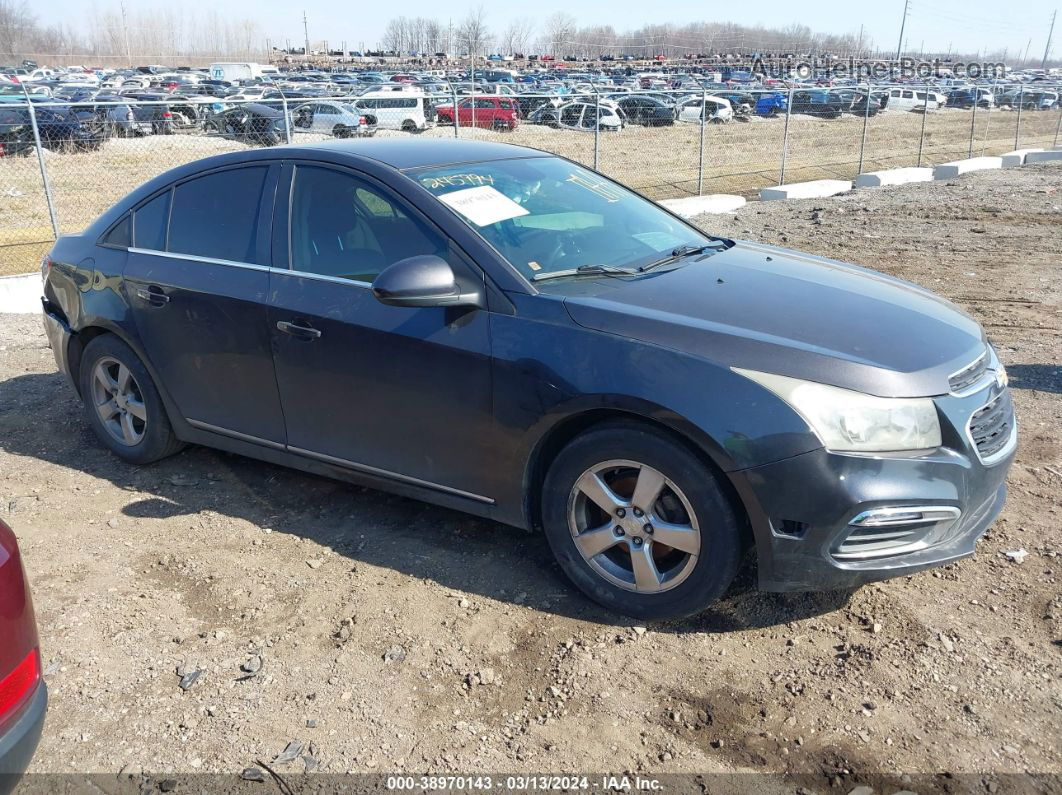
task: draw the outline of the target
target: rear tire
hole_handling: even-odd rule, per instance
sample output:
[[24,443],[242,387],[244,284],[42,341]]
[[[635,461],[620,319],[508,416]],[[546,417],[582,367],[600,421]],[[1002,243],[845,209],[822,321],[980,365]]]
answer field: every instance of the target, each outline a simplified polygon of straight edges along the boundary
[[107,334],[95,338],[86,346],[81,359],[79,382],[87,420],[105,447],[122,459],[135,464],[147,464],[175,454],[185,446],[173,432],[165,407],[148,371],[130,347],[113,335]]
[[[670,436],[635,423],[623,422],[605,424],[578,437],[560,452],[548,471],[542,490],[542,516],[545,533],[558,562],[573,583],[590,598],[616,612],[647,620],[665,620],[691,615],[706,608],[727,590],[738,569],[743,549],[743,523],[722,488],[718,478],[691,450]],[[608,488],[590,497],[599,481]],[[601,506],[603,501],[611,507],[607,513]]]

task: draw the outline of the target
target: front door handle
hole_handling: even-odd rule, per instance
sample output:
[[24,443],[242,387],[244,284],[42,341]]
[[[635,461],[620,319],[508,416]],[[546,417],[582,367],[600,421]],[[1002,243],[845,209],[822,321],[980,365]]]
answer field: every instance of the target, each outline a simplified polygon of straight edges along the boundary
[[278,330],[285,333],[304,340],[315,340],[321,337],[322,332],[314,328],[287,321],[278,321],[276,325]]
[[152,284],[147,288],[137,288],[136,293],[137,297],[155,306],[162,306],[170,301],[170,297],[162,292],[161,288]]

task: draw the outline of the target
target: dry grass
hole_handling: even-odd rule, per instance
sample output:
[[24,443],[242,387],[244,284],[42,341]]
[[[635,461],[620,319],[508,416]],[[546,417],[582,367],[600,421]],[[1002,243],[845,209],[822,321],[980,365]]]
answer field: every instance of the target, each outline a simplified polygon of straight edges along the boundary
[[[699,162],[704,161],[702,192],[754,195],[759,188],[779,182],[784,128],[784,120],[755,118],[749,122],[701,128],[686,124],[650,129],[632,126],[621,132],[600,135],[596,156],[599,169],[655,199],[697,194]],[[242,149],[242,144],[206,136],[176,135],[107,141],[99,152],[68,154],[46,152],[45,161],[55,200],[61,232],[77,231],[137,185],[173,167],[213,154]],[[964,157],[972,150],[973,154],[997,154],[1014,149],[1018,113],[1007,111],[977,112],[949,110],[924,116],[913,113],[886,113],[867,121],[862,171],[918,164],[927,165]],[[0,275],[33,270],[51,241],[51,230],[38,160],[34,156],[0,159]],[[786,182],[825,178],[853,178],[859,171],[864,119],[850,115],[833,121],[796,115],[790,120],[785,173]],[[461,136],[503,141],[543,149],[593,166],[595,159],[595,136],[588,133],[548,129],[525,124],[511,133],[461,128]],[[1059,113],[1026,112],[1021,115],[1021,146],[1050,146],[1058,130]],[[429,137],[452,137],[454,128],[440,126],[424,134]],[[406,134],[381,132],[381,136]]]

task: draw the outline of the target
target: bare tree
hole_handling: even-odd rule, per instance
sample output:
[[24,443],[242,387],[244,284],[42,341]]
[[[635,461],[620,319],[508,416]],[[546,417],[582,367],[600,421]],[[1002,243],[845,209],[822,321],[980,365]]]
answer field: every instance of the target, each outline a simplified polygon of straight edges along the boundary
[[535,27],[534,21],[528,18],[517,18],[510,22],[500,37],[498,45],[502,52],[509,55],[526,53],[529,43]]
[[482,5],[470,11],[459,27],[457,33],[458,44],[469,56],[473,57],[485,55],[490,46],[492,39],[486,23],[486,13]]
[[577,31],[577,23],[574,17],[564,12],[556,12],[545,21],[545,34],[548,41],[550,54],[559,54],[559,50],[572,43]]

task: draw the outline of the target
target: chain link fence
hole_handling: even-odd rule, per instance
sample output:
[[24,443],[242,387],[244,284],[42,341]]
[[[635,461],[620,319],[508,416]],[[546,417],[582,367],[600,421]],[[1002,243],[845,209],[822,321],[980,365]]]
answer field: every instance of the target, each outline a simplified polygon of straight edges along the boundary
[[1062,116],[1058,89],[1036,85],[996,86],[946,100],[938,87],[905,85],[855,86],[843,89],[701,90],[615,92],[595,84],[562,93],[527,93],[505,85],[488,94],[471,85],[435,85],[430,89],[375,90],[356,96],[220,99],[209,97],[98,97],[85,101],[61,101],[44,97],[0,104],[0,275],[32,271],[58,234],[78,231],[133,188],[166,170],[214,154],[247,148],[343,137],[459,137],[519,144],[561,155],[598,170],[657,200],[710,193],[754,194],[762,187],[821,178],[852,178],[862,172],[902,166],[926,166],[961,158],[1058,145]]

